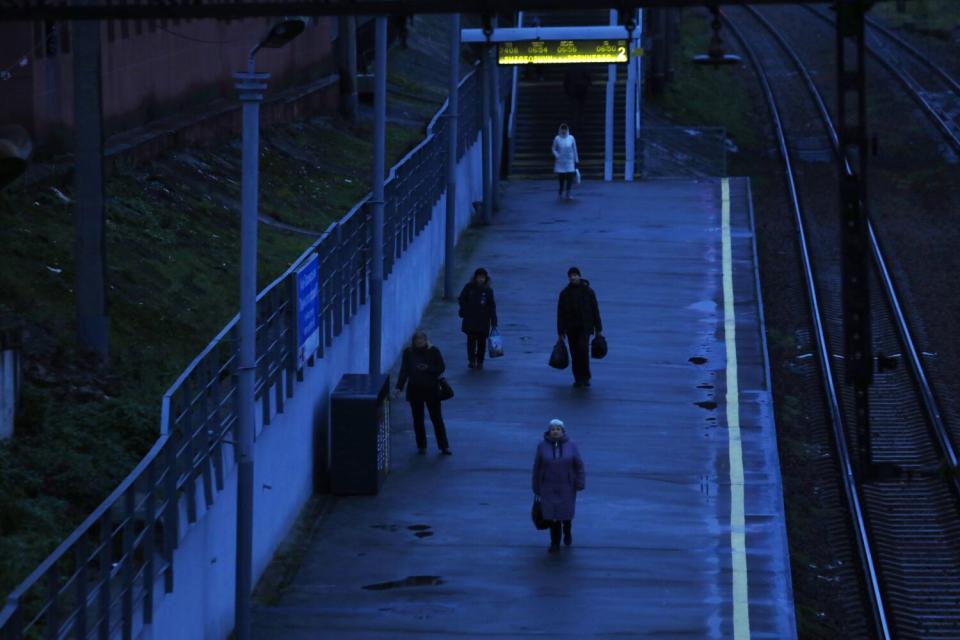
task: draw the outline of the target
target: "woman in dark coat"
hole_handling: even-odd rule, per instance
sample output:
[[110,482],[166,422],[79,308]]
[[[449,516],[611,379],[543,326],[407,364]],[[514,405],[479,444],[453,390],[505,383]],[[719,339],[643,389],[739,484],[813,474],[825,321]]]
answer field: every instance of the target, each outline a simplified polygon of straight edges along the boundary
[[468,368],[482,369],[486,347],[486,342],[492,328],[496,328],[498,323],[493,289],[490,286],[489,277],[486,270],[479,267],[474,273],[473,279],[465,285],[458,299],[459,303],[459,314],[462,319],[462,330],[467,336]]
[[411,407],[418,453],[426,454],[426,439],[424,412],[425,404],[434,428],[438,447],[446,456],[451,454],[441,411],[441,403],[439,395],[439,378],[445,370],[445,365],[439,349],[429,343],[425,332],[419,330],[413,334],[411,345],[403,351],[401,368],[396,387],[395,398],[406,385],[406,398]]
[[536,499],[540,501],[543,518],[550,521],[550,530],[551,542],[549,549],[550,554],[558,552],[562,529],[564,545],[572,545],[572,521],[575,511],[576,493],[585,489],[585,469],[577,445],[566,436],[564,423],[558,419],[552,419],[544,436],[544,440],[538,445],[533,470],[533,491]]

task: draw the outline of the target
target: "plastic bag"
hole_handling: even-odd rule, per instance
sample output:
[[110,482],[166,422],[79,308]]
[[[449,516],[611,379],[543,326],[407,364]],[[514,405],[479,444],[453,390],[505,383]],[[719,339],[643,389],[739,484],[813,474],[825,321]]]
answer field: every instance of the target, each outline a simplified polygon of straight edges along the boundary
[[493,328],[488,338],[487,350],[490,358],[500,357],[504,355],[502,339],[497,328]]
[[553,349],[549,361],[549,366],[558,369],[565,369],[569,363],[569,356],[566,345],[562,339],[558,340]]
[[581,184],[581,173],[579,169],[575,169],[576,184]]

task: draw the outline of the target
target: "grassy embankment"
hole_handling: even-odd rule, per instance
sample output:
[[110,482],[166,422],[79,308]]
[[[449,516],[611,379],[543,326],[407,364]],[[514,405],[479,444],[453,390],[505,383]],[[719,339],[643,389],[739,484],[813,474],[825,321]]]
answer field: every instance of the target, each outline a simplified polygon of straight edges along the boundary
[[[158,437],[160,397],[177,375],[234,314],[238,304],[239,216],[239,139],[212,148],[180,150],[145,166],[116,165],[106,182],[106,231],[111,353],[109,369],[98,369],[78,351],[74,338],[72,186],[67,179],[0,191],[0,226],[6,233],[0,248],[0,325],[25,327],[23,396],[15,438],[0,445],[0,595],[10,592],[118,483]],[[319,118],[263,131],[261,158],[261,213],[279,222],[319,234],[369,190],[372,151],[370,122],[351,126],[334,118]],[[408,50],[394,46],[390,58],[390,83],[402,90],[389,98],[390,114],[405,123],[388,125],[387,158],[392,164],[423,138],[424,126],[446,96],[446,60],[434,54],[446,41],[444,23],[427,16],[412,25]],[[261,287],[280,274],[316,237],[260,224],[258,276]]]

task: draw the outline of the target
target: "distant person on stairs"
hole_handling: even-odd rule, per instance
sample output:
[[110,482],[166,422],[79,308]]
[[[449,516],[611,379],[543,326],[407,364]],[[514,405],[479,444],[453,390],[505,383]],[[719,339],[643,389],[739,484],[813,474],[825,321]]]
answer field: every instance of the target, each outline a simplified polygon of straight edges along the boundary
[[571,189],[579,161],[579,157],[575,139],[566,123],[562,123],[559,128],[558,135],[553,139],[552,150],[555,159],[554,172],[558,175],[559,185],[559,197],[571,198]]
[[583,125],[583,120],[585,105],[590,89],[592,82],[589,72],[580,65],[574,65],[565,73],[564,80],[564,93],[574,102],[575,114],[574,126],[580,130]]

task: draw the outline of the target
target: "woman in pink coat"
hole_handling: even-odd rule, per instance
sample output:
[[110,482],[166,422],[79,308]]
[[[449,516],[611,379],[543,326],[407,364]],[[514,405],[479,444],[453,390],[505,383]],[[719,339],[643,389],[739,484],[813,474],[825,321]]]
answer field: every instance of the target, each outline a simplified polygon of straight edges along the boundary
[[543,518],[550,521],[550,531],[551,541],[549,553],[558,553],[562,528],[564,545],[572,545],[572,521],[575,511],[576,493],[585,489],[585,469],[577,445],[566,436],[564,423],[558,419],[552,419],[544,436],[544,440],[538,444],[533,470],[532,486],[536,499],[540,501]]

